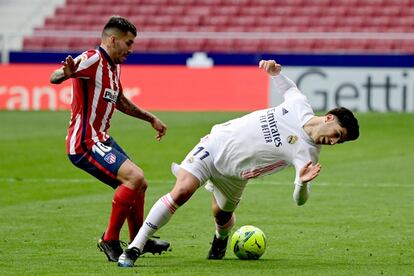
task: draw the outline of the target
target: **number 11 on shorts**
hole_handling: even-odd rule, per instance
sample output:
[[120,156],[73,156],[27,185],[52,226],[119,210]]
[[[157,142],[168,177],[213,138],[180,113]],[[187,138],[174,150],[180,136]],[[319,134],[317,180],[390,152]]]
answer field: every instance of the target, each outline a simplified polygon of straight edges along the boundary
[[196,151],[193,154],[194,158],[195,157],[197,156],[200,160],[202,160],[209,156],[210,155],[208,151],[206,151],[204,147],[198,147]]

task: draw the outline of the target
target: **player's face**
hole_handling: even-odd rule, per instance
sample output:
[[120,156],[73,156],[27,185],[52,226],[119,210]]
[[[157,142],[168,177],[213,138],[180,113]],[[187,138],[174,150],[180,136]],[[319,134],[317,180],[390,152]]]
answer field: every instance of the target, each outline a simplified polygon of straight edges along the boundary
[[132,47],[134,43],[135,36],[131,33],[129,31],[126,35],[115,36],[114,43],[114,47],[113,51],[112,58],[115,64],[120,64],[125,62],[129,54],[132,53]]
[[333,145],[338,143],[342,143],[346,141],[346,136],[347,132],[346,128],[342,127],[339,123],[335,116],[331,114],[329,114],[325,117],[325,121],[324,123],[320,128],[314,140],[316,144],[327,145]]

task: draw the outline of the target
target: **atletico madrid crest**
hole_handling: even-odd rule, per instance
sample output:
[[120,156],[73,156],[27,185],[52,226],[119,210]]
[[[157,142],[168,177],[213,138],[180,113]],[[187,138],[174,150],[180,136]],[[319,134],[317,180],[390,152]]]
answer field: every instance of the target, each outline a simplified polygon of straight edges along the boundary
[[109,164],[114,164],[116,161],[116,156],[112,153],[108,153],[110,154],[105,155],[104,160]]

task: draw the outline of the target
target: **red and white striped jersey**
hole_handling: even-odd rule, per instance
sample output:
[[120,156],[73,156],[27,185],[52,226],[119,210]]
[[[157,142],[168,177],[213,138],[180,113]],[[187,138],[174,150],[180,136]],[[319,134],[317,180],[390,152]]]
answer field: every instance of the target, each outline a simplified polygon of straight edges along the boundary
[[67,154],[79,154],[92,148],[93,144],[99,141],[104,142],[109,138],[109,134],[107,133],[119,93],[122,93],[122,87],[120,81],[120,64],[114,64],[103,48],[86,51],[74,59],[76,63],[78,59],[82,59],[76,73],[72,76],[73,86],[71,108],[71,117],[66,140]]

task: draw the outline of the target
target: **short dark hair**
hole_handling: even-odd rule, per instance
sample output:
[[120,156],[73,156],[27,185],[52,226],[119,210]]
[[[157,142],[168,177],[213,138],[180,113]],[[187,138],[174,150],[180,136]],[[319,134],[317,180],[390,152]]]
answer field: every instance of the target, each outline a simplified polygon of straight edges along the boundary
[[345,141],[349,141],[356,140],[359,136],[359,126],[358,121],[352,112],[348,109],[344,107],[339,107],[331,110],[326,113],[327,116],[327,114],[331,114],[335,116],[338,120],[340,125],[346,129],[347,129],[347,133]]
[[122,16],[114,15],[115,16],[111,16],[107,23],[105,25],[103,29],[103,32],[110,29],[117,29],[124,33],[130,32],[135,36],[137,35],[137,31],[135,26],[132,23]]

